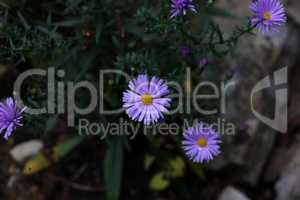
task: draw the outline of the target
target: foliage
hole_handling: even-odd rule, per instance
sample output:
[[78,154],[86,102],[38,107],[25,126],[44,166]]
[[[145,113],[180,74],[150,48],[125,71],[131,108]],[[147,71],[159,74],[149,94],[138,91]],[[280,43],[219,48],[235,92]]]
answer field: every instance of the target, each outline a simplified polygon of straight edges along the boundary
[[[245,18],[245,25],[238,27],[229,34],[223,32],[218,24],[214,21],[214,17],[236,18],[232,14],[215,6],[213,1],[197,1],[199,13],[181,16],[171,20],[169,16],[169,1],[147,1],[125,0],[120,1],[102,0],[84,0],[51,1],[21,0],[23,1],[7,0],[0,3],[0,55],[3,62],[10,60],[20,61],[30,68],[44,68],[53,67],[67,71],[64,81],[78,81],[88,79],[93,82],[97,81],[99,69],[119,69],[134,75],[145,72],[173,80],[180,81],[184,79],[182,72],[189,66],[193,69],[193,77],[198,79],[203,70],[198,68],[197,60],[203,57],[221,57],[233,52],[241,36],[252,31],[251,26]],[[181,155],[180,145],[177,140],[168,143],[175,145],[176,158],[171,158],[170,153],[162,150],[166,141],[152,137],[147,139],[150,151],[156,152],[149,157],[149,152],[145,151],[145,170],[156,169],[149,180],[150,188],[157,191],[172,187],[170,180],[183,177],[187,166],[202,180],[204,176],[201,168],[183,159]],[[119,199],[121,189],[124,152],[126,146],[130,146],[126,138],[110,137],[106,139],[107,146],[104,163],[104,178],[106,186],[106,195],[109,200]],[[31,80],[23,95],[28,104],[38,106],[46,103],[44,97],[46,90],[41,86],[45,84],[45,80]],[[105,103],[112,107],[121,107],[121,94],[128,83],[123,80],[118,80],[117,84],[106,88]],[[30,169],[36,168],[36,162],[43,163],[36,171],[50,165],[45,157],[41,154],[29,161]],[[122,116],[100,116],[96,111],[87,117],[106,123]],[[192,52],[188,58],[181,58],[177,51],[181,45],[188,45]],[[38,116],[45,125],[53,123],[53,116]],[[81,95],[78,104],[80,105],[89,99],[86,95]],[[71,149],[78,145],[72,145],[59,158],[65,155]],[[37,85],[37,91],[32,89],[32,85]],[[34,173],[24,170],[25,175]],[[174,120],[179,116],[172,116]],[[195,20],[198,25],[194,26]],[[36,119],[32,119],[32,124]]]

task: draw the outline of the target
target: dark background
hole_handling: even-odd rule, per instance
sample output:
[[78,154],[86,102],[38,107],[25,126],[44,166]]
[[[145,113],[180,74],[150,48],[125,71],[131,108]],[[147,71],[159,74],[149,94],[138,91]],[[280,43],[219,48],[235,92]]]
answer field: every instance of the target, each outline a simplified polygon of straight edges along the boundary
[[[122,157],[123,162],[122,182],[120,199],[138,200],[143,199],[168,200],[190,199],[213,200],[300,200],[300,194],[300,139],[299,135],[300,121],[299,93],[300,59],[300,4],[298,0],[283,1],[287,9],[288,21],[287,25],[271,38],[259,35],[255,36],[245,36],[240,40],[235,54],[220,58],[208,57],[213,64],[219,66],[217,70],[222,78],[234,71],[233,79],[239,85],[229,92],[227,97],[228,109],[227,119],[238,127],[236,135],[223,137],[222,154],[211,163],[195,167],[185,160],[172,138],[168,137],[160,139],[151,137],[147,139],[140,135],[132,141]],[[56,163],[52,163],[47,169],[29,176],[21,175],[25,162],[18,163],[9,154],[10,150],[19,143],[36,139],[44,144],[44,153],[50,156],[52,147],[68,138],[73,129],[66,128],[64,116],[60,116],[55,123],[55,127],[48,132],[46,130],[51,124],[44,122],[52,116],[45,116],[41,119],[29,119],[27,124],[35,124],[31,127],[26,126],[22,129],[18,129],[14,134],[15,138],[8,141],[1,139],[0,152],[0,199],[11,200],[45,199],[84,200],[105,199],[105,174],[103,164],[109,143],[93,137],[87,139]],[[289,78],[288,89],[288,133],[284,134],[279,133],[266,126],[254,117],[250,109],[249,93],[257,81],[277,70],[287,65]],[[0,62],[1,98],[10,95],[15,78],[22,72],[37,62],[43,63],[43,59],[29,60],[18,57],[9,58],[3,57]],[[249,15],[248,6],[250,1],[230,0],[219,0],[216,4],[240,17]],[[272,117],[274,91],[265,91],[256,98],[256,105],[261,112]],[[162,162],[179,155],[184,161],[185,165],[183,174],[173,177],[166,173],[173,170],[169,162]],[[161,172],[168,175],[168,186],[161,189],[156,189],[150,186],[152,178]],[[216,18],[225,32],[229,32],[241,21],[221,18]],[[148,169],[145,165],[146,160],[154,157],[155,161]],[[37,80],[33,83],[43,89],[43,81]],[[107,47],[107,53],[114,57],[114,52]],[[43,98],[45,94],[37,93],[37,99]],[[56,51],[53,56],[61,54]],[[88,27],[82,31],[90,31]],[[160,188],[162,184],[155,182]],[[137,5],[122,5],[126,7]],[[117,187],[113,182],[111,187]],[[105,57],[108,61],[111,57]],[[177,167],[182,165],[177,163]]]

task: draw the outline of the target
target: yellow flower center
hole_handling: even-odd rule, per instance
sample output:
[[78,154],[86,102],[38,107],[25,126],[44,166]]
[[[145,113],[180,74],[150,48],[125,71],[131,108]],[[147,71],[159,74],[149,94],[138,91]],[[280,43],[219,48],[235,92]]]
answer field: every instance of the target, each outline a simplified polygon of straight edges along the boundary
[[263,19],[266,20],[270,20],[271,18],[271,14],[269,12],[265,12],[263,15]]
[[153,101],[153,97],[149,94],[145,94],[141,96],[141,101],[142,101],[144,105],[151,105]]
[[207,142],[205,138],[202,137],[198,139],[197,143],[199,147],[203,148],[207,146]]

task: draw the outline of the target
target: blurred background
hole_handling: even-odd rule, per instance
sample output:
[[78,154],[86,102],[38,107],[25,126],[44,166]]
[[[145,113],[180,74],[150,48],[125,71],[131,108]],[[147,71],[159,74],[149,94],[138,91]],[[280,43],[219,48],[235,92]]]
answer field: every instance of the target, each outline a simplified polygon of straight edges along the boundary
[[[96,137],[81,141],[72,138],[70,133],[75,131],[65,126],[65,116],[46,116],[26,119],[27,126],[14,132],[14,138],[7,141],[1,138],[0,153],[0,199],[11,200],[53,200],[87,200],[106,199],[108,190],[111,200],[118,198],[115,193],[120,193],[119,199],[128,200],[150,199],[161,200],[197,199],[206,200],[300,200],[300,194],[300,118],[300,96],[299,92],[300,62],[300,2],[296,0],[285,0],[284,4],[288,15],[288,24],[272,37],[265,37],[261,35],[247,35],[240,40],[235,53],[221,57],[208,56],[211,66],[217,66],[218,80],[228,76],[238,84],[227,93],[227,107],[230,112],[226,113],[226,119],[236,125],[236,135],[223,137],[222,154],[210,163],[199,166],[186,160],[172,139],[168,137],[160,138],[139,136],[133,140],[124,142],[124,152],[111,146],[110,140],[103,141]],[[0,62],[1,99],[11,94],[14,81],[20,73],[37,65],[48,67],[62,64],[71,51],[76,55],[76,48],[83,52],[79,58],[69,63],[67,70],[76,77],[80,73],[72,68],[78,65],[102,65],[109,62],[121,63],[125,60],[120,59],[116,61],[116,51],[112,50],[111,44],[115,45],[119,52],[124,51],[122,39],[116,38],[106,42],[102,47],[104,53],[92,54],[97,49],[90,37],[100,38],[99,29],[103,30],[103,38],[107,37],[105,30],[110,28],[108,23],[103,27],[93,27],[92,23],[101,24],[101,20],[87,23],[78,30],[71,28],[76,21],[69,20],[63,27],[64,36],[70,36],[68,42],[75,39],[79,44],[69,46],[58,39],[49,44],[36,33],[26,47],[39,51],[44,44],[57,47],[57,52],[46,53],[45,57],[64,57],[55,63],[47,62],[45,58],[37,55],[32,50],[25,54],[8,53],[2,36],[0,42],[1,53]],[[288,67],[288,133],[282,134],[261,123],[253,114],[250,108],[250,91],[259,80],[286,66]],[[85,16],[85,9],[80,0],[66,1],[73,6],[68,8],[54,7],[46,1],[8,1],[0,1],[2,19],[6,14],[6,8],[10,7],[24,26],[26,17],[44,16],[42,12],[48,9],[65,9],[66,15]],[[213,17],[220,25],[225,34],[241,23],[239,19],[249,15],[249,0],[217,0],[216,6],[230,12],[236,18]],[[263,92],[257,96],[255,102],[257,110],[272,118],[275,90]],[[44,81],[37,79],[25,85],[32,97],[28,102],[35,106],[40,106],[35,102],[46,97]],[[137,3],[120,5],[111,12],[127,14],[129,8],[137,7],[141,1],[133,1]],[[27,13],[20,14],[16,8],[18,4],[24,5]],[[116,29],[112,33],[125,34],[126,30]],[[108,97],[114,105],[114,89]],[[117,21],[110,23],[126,23],[116,15]],[[90,80],[94,70],[83,78]],[[39,152],[44,153],[39,157],[31,157]],[[17,30],[15,38],[23,38]],[[93,59],[98,56],[102,56],[100,62]],[[60,152],[57,157],[52,158],[55,151]],[[82,57],[87,58],[83,63],[78,63]],[[105,23],[111,20],[108,18],[102,18]],[[57,5],[65,5],[57,0]],[[96,120],[100,116],[90,116]],[[105,149],[114,148],[112,152]],[[110,120],[118,120],[115,116]]]

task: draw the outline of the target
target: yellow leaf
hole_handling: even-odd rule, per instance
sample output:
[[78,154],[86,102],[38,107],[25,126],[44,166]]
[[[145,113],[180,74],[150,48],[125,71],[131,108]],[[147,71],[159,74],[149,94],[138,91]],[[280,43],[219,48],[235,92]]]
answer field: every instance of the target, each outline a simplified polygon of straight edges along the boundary
[[181,157],[177,156],[176,158],[170,161],[170,165],[172,170],[171,171],[171,176],[174,177],[182,177],[184,173],[185,168],[185,164]]
[[[68,140],[52,148],[51,160],[55,162],[59,161],[60,159],[66,155],[79,144],[83,141],[84,137],[75,137],[73,138]],[[25,165],[23,169],[23,174],[26,175],[30,175],[38,172],[50,166],[51,162],[48,159],[43,153],[40,153],[30,159]]]
[[46,157],[41,153],[39,153],[39,154],[35,156],[30,160],[26,163],[23,169],[23,174],[26,175],[30,175],[40,171],[41,170],[48,167],[50,164],[50,163]]
[[165,177],[164,173],[162,172],[160,172],[153,176],[150,182],[149,186],[152,190],[159,191],[166,189],[169,185],[170,184],[168,180]]

